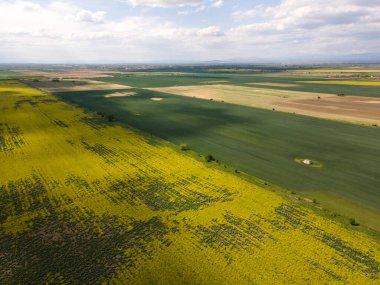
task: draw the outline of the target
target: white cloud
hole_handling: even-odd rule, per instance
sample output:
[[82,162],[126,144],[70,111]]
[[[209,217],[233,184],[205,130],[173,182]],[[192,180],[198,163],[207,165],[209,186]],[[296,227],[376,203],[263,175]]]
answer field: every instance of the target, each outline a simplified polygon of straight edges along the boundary
[[342,54],[354,53],[359,50],[370,52],[378,52],[377,47],[380,43],[380,0],[368,1],[369,5],[357,0],[341,0],[337,1],[323,0],[310,1],[306,0],[283,0],[278,6],[258,6],[252,10],[236,11],[231,15],[238,21],[246,22],[232,29],[229,33],[230,38],[234,38],[234,41],[241,41],[245,38],[246,45],[256,46],[256,50],[266,50],[267,55],[279,53],[284,54]]
[[224,1],[222,0],[216,0],[211,4],[211,8],[212,7],[218,8],[223,6],[224,5]]
[[[111,13],[89,9],[65,0],[48,2],[18,1],[0,1],[0,61],[107,61],[111,60],[121,62],[160,59],[195,59],[200,60],[257,57],[283,57],[295,55],[337,55],[361,52],[370,53],[377,53],[380,45],[380,0],[341,0],[337,1],[317,0],[313,1],[301,0],[283,0],[279,5],[254,6],[249,10],[231,12],[233,21],[227,17],[214,17],[203,23],[200,15],[191,15],[181,18],[179,23],[176,13],[192,13],[209,8],[219,1],[212,0],[186,1],[133,0],[140,5],[165,5],[161,7],[182,7],[171,12],[173,17],[165,11],[165,16],[154,16],[155,9],[146,9],[140,14],[139,9],[128,8],[134,12],[134,16],[126,16],[122,18],[111,18]],[[223,13],[225,6],[219,9],[213,9],[212,12]],[[186,7],[180,5],[191,5]]]
[[78,22],[83,22],[98,23],[102,23],[105,21],[106,13],[107,12],[102,11],[90,12],[92,11],[84,10],[80,10],[74,15],[68,16],[72,19],[73,19]]
[[153,59],[157,57],[167,58],[189,56],[196,53],[205,54],[208,45],[221,40],[223,33],[217,26],[209,26],[197,28],[180,27],[173,23],[157,17],[137,16],[124,18],[116,21],[107,19],[104,12],[84,10],[76,6],[67,4],[63,2],[55,2],[41,7],[37,10],[27,11],[17,2],[0,2],[0,38],[5,40],[0,41],[0,62],[7,60],[43,61],[106,61],[110,60],[119,61],[135,61]]
[[198,35],[207,36],[223,36],[223,34],[220,29],[219,27],[215,26],[211,26],[201,29],[200,28],[197,32]]
[[187,15],[201,12],[205,10],[206,10],[206,6],[204,5],[202,5],[194,9],[186,10],[182,10],[177,12],[178,15]]
[[[243,19],[266,18],[267,21],[280,21],[289,25],[312,25],[339,24],[359,21],[360,18],[369,16],[380,15],[380,1],[374,0],[371,7],[362,4],[361,2],[353,0],[341,0],[337,1],[323,0],[310,1],[304,0],[283,0],[278,6],[259,6],[252,10],[238,11],[234,12],[233,16],[238,19]],[[378,2],[375,6],[374,2]]]
[[206,7],[207,2],[211,2],[209,7],[222,7],[225,1],[221,0],[122,0],[122,2],[124,2],[128,1],[134,6],[158,7],[164,8],[185,7],[189,6],[192,7],[200,6],[202,7]]
[[[188,15],[201,12],[206,10],[208,7],[206,4],[199,4],[198,6],[185,10],[181,10],[176,13],[179,15]],[[223,0],[209,0],[209,2],[211,2],[209,7],[213,8],[218,8],[222,7],[224,3]]]
[[193,6],[197,6],[202,4],[204,0],[129,0],[132,5],[135,6],[159,7],[176,7]]
[[19,1],[21,2],[17,2],[17,6],[24,10],[29,11],[34,11],[39,9],[40,7],[40,5],[36,3],[24,1]]

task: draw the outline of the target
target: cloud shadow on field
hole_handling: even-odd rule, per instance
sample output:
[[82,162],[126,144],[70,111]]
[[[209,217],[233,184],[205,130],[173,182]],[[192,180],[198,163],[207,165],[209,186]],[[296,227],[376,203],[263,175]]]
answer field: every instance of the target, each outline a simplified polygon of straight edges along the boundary
[[[101,112],[114,115],[116,120],[144,131],[165,139],[177,139],[185,137],[202,137],[205,133],[226,125],[239,124],[247,122],[246,118],[231,113],[228,109],[228,104],[198,99],[188,98],[155,91],[136,89],[127,91],[139,93],[135,96],[107,98],[103,96],[114,91],[94,91],[68,92],[56,93],[56,95],[68,101],[79,105],[89,109],[95,112]],[[163,98],[163,101],[152,101],[151,98]]]

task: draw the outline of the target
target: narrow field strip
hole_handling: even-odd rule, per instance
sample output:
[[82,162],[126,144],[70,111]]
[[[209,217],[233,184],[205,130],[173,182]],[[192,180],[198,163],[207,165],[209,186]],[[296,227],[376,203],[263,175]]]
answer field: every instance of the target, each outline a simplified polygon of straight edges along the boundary
[[339,85],[343,85],[362,86],[380,86],[380,81],[357,81],[351,80],[353,81],[339,80],[326,80],[322,81],[298,81],[299,83],[316,84],[324,84]]

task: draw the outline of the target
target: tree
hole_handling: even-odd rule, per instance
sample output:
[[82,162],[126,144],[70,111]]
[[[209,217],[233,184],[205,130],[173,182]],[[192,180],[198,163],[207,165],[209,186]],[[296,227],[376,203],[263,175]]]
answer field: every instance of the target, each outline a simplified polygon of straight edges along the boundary
[[350,225],[354,226],[358,226],[359,224],[359,222],[358,224],[354,218],[350,218],[349,221]]
[[190,149],[189,148],[187,144],[182,144],[181,143],[180,148],[182,151],[186,151]]
[[208,162],[215,161],[215,159],[212,155],[207,155],[205,158],[207,163]]
[[113,115],[109,115],[108,117],[108,121],[111,122],[113,122],[115,119]]

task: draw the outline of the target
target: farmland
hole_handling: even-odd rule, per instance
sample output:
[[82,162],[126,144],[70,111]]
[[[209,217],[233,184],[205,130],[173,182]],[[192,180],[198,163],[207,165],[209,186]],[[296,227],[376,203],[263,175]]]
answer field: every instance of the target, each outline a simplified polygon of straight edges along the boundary
[[[252,87],[252,83],[270,83],[272,86],[256,85],[255,87],[267,88],[279,90],[290,90],[304,92],[320,93],[337,95],[342,94],[354,96],[375,97],[380,98],[379,86],[343,85],[319,84],[303,83],[299,81],[327,81],[332,79],[326,74],[299,74],[291,72],[283,72],[267,73],[269,72],[245,74],[223,73],[216,72],[212,73],[208,72],[191,73],[181,72],[183,73],[171,72],[164,73],[160,72],[146,72],[142,73],[138,72],[137,73],[117,74],[108,77],[96,78],[101,81],[131,86],[137,88],[157,88],[164,87],[185,86],[219,84],[243,86]],[[279,86],[278,84],[285,86]]]
[[[178,283],[229,284],[312,283],[375,284],[379,281],[380,249],[378,241],[347,226],[317,215],[299,204],[232,175],[215,169],[204,163],[178,153],[170,144],[106,120],[100,116],[63,102],[54,97],[14,81],[1,81],[0,86],[1,117],[0,139],[0,157],[3,166],[0,178],[1,195],[0,244],[0,280],[2,284],[29,283],[38,284],[45,283],[92,284],[97,283],[120,284],[167,284]],[[160,104],[170,100],[162,100],[151,104]],[[138,98],[141,95],[122,98]]]
[[302,83],[322,84],[343,85],[360,86],[380,86],[380,82],[378,81],[361,81],[355,80],[357,81],[350,80],[352,81],[338,80],[340,81],[334,80],[328,80],[320,81],[314,80],[316,81],[303,81]]
[[[371,209],[371,214],[359,212],[361,222],[369,224],[373,227],[380,229],[377,220],[380,202],[378,187],[380,183],[377,165],[380,163],[380,153],[378,147],[380,133],[378,128],[365,127],[285,113],[235,105],[213,101],[173,95],[144,89],[130,89],[136,92],[136,96],[117,98],[105,98],[107,91],[72,92],[56,93],[62,98],[92,110],[114,115],[119,121],[177,144],[187,143],[192,150],[205,155],[211,154],[221,161],[242,171],[292,190],[314,196],[314,192],[318,192],[318,199],[322,202],[331,200],[332,195],[336,195],[367,210]],[[298,157],[309,158],[320,162],[324,165],[319,169],[310,169],[293,161]],[[150,101],[152,97],[164,98],[159,102]]]
[[376,73],[380,73],[380,69],[362,68],[347,68],[337,69],[331,68],[321,69],[315,68],[317,69],[306,69],[298,71],[300,72],[321,73],[335,73],[333,74],[342,73],[349,73],[353,74],[362,73],[369,73],[371,74]]
[[38,0],[0,1],[0,285],[336,285],[380,285],[380,1],[225,0],[116,0],[108,1]]
[[76,80],[65,79],[63,80],[56,79],[50,80],[29,80],[29,84],[36,88],[41,89],[47,92],[55,92],[76,91],[99,90],[122,89],[128,88],[128,86],[97,81],[93,80],[85,79],[80,79],[76,78]]
[[7,69],[1,69],[0,67],[0,80],[3,79],[11,78],[15,78],[20,77],[21,74],[17,72],[11,71]]
[[[335,95],[309,92],[303,92],[291,90],[285,90],[271,89],[269,86],[292,87],[296,85],[282,83],[255,83],[259,86],[253,87],[219,84],[207,85],[181,86],[154,88],[146,88],[155,91],[209,100],[214,100],[246,106],[257,107],[271,110],[274,109],[280,111],[305,115],[327,119],[334,120],[346,121],[354,123],[371,125],[376,124],[380,125],[380,113],[378,107],[380,103],[380,98],[353,96],[339,96]],[[261,86],[268,86],[268,88],[256,88]]]

